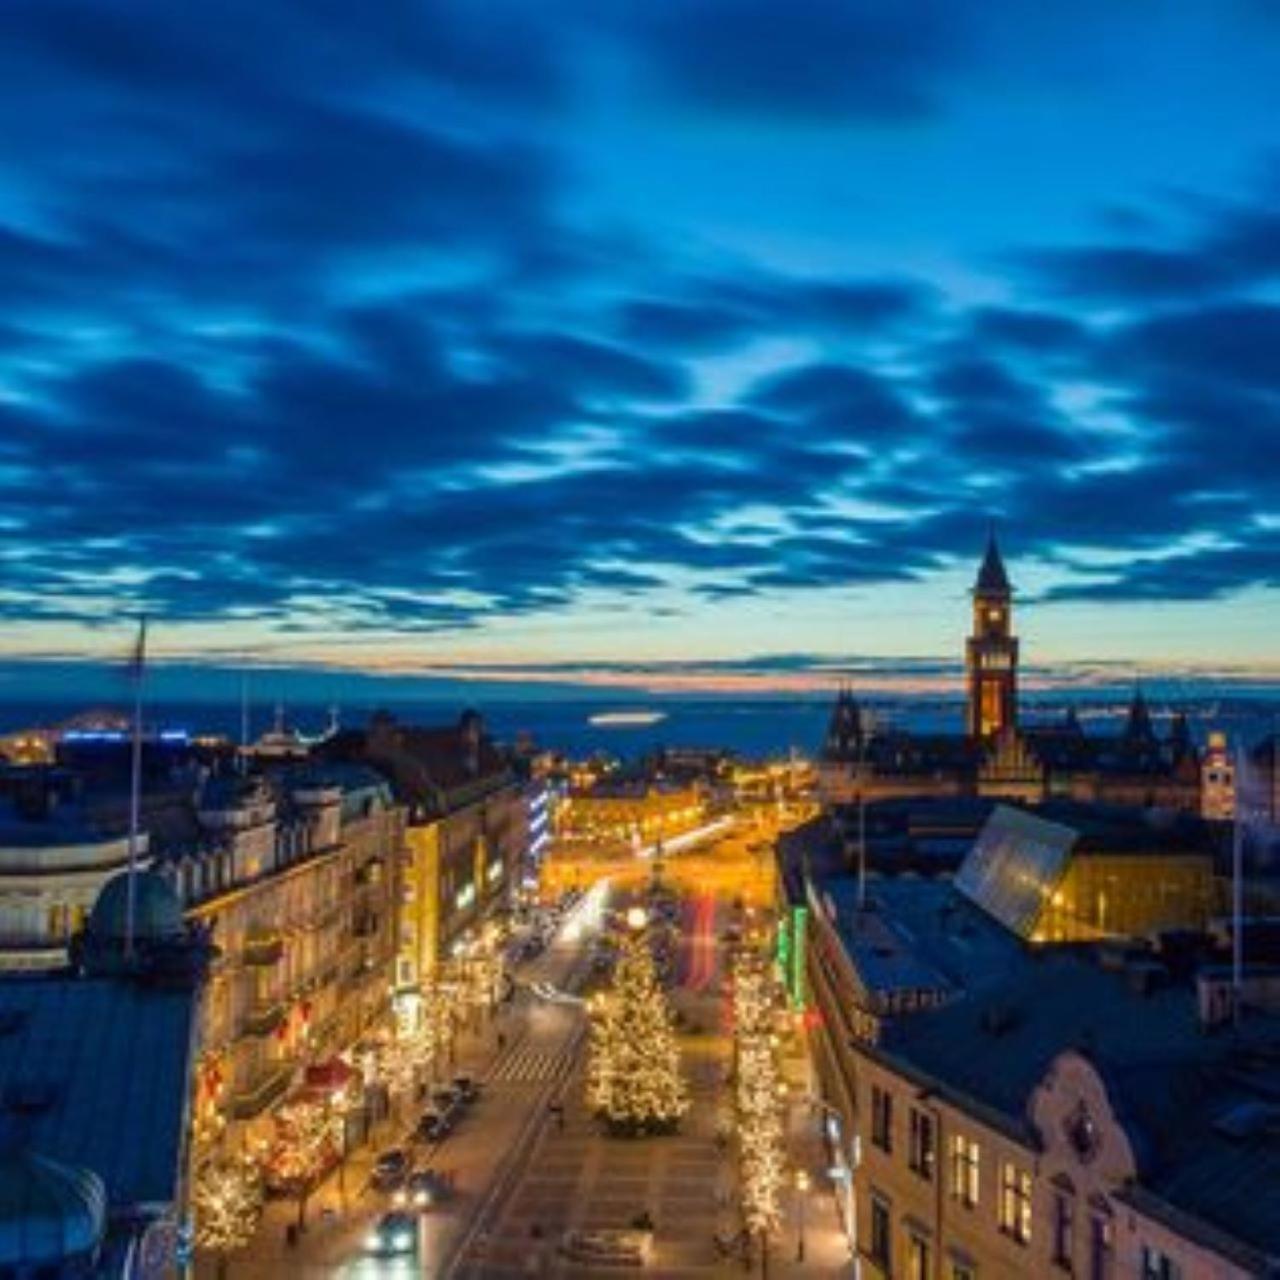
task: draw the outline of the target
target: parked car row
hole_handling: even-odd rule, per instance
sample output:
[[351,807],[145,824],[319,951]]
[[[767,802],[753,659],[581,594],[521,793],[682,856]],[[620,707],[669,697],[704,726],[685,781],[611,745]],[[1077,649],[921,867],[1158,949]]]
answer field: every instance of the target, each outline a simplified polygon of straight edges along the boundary
[[439,1142],[456,1126],[472,1103],[478,1099],[480,1091],[478,1083],[468,1076],[457,1076],[450,1085],[439,1087],[432,1091],[431,1104],[420,1116],[414,1131],[414,1139],[420,1142]]

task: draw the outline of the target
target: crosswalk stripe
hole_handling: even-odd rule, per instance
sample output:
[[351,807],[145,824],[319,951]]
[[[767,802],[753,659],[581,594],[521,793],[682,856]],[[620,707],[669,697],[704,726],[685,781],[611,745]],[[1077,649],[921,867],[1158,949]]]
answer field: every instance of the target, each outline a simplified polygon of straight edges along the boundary
[[553,1077],[564,1059],[566,1051],[547,1052],[527,1047],[520,1047],[514,1051],[498,1065],[493,1074],[492,1079],[499,1082],[534,1083],[547,1080]]

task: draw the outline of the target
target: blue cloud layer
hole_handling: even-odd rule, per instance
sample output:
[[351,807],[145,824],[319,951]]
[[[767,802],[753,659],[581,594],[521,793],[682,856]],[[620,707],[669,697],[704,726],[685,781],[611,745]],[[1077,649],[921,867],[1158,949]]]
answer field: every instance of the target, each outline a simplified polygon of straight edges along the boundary
[[[1168,217],[1109,218],[1089,243],[1010,243],[1001,254],[1004,298],[964,297],[913,263],[796,269],[723,251],[701,253],[647,234],[644,207],[612,223],[589,216],[575,134],[589,83],[625,62],[658,129],[675,117],[726,127],[924,129],[1003,54],[951,4],[891,16],[882,5],[815,3],[795,12],[748,0],[542,12],[520,5],[221,5],[217,17],[184,6],[43,0],[10,6],[0,72],[10,130],[0,149],[9,179],[0,198],[0,497],[5,537],[0,615],[12,621],[101,622],[138,608],[176,620],[270,620],[283,630],[440,630],[561,606],[602,590],[642,599],[674,583],[707,603],[798,588],[912,580],[970,555],[990,518],[1011,526],[1018,549],[1059,569],[1051,599],[1205,599],[1276,582],[1280,499],[1280,228],[1273,171],[1212,200],[1164,196]],[[704,380],[725,360],[742,364],[732,388],[708,402]],[[1097,551],[1124,555],[1098,569]]]

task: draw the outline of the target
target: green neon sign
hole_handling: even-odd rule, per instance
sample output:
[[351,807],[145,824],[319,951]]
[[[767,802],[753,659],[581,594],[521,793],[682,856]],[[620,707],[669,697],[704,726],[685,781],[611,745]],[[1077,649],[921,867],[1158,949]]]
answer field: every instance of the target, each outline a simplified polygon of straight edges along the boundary
[[790,988],[793,1002],[796,1008],[803,1008],[806,1002],[805,959],[805,939],[808,915],[808,907],[799,906],[792,909],[791,935],[791,975]]

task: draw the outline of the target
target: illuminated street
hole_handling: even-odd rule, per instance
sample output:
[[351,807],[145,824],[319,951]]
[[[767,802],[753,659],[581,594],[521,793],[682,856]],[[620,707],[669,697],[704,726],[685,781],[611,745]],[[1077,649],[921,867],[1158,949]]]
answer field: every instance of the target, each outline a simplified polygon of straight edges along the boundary
[[[686,1031],[679,1037],[684,1071],[691,1086],[693,1107],[675,1136],[630,1140],[605,1137],[580,1104],[580,1089],[571,1088],[564,1126],[544,1122],[530,1154],[519,1153],[520,1175],[494,1205],[457,1272],[468,1280],[535,1274],[561,1276],[600,1274],[565,1256],[566,1233],[617,1233],[643,1213],[656,1223],[647,1271],[666,1277],[742,1274],[741,1254],[728,1255],[716,1243],[739,1230],[736,1165],[732,1150],[716,1140],[731,1101],[725,1082],[731,1056],[723,978],[725,948],[720,936],[733,914],[727,901],[708,891],[683,899],[680,911],[682,937],[678,955],[676,1004]],[[833,1277],[851,1275],[847,1244],[837,1222],[817,1138],[816,1121],[803,1102],[806,1074],[801,1061],[788,1062],[795,1099],[788,1153],[811,1181],[805,1204],[805,1263],[797,1264],[799,1220],[797,1192],[786,1196],[783,1227],[771,1244],[770,1274]]]
[[552,896],[570,887],[588,886],[604,876],[621,889],[643,885],[653,877],[656,862],[661,880],[680,892],[710,891],[726,902],[740,899],[746,904],[764,907],[773,902],[776,893],[772,846],[779,833],[796,824],[809,811],[797,807],[785,810],[760,807],[706,824],[701,830],[666,843],[658,860],[653,845],[635,851],[619,849],[615,842],[593,849],[580,843],[555,845],[543,872],[544,891]]
[[[297,1218],[294,1200],[273,1201],[253,1244],[233,1264],[233,1275],[251,1277],[290,1275],[362,1277],[448,1274],[451,1257],[463,1246],[478,1214],[507,1177],[548,1106],[559,1097],[572,1070],[582,1021],[578,1005],[535,995],[532,986],[571,990],[583,972],[586,945],[594,933],[606,892],[604,886],[575,908],[546,954],[519,970],[517,993],[511,1006],[487,1029],[464,1044],[457,1069],[472,1072],[482,1083],[482,1097],[453,1133],[433,1147],[417,1147],[420,1164],[455,1177],[457,1195],[421,1215],[419,1259],[368,1257],[365,1241],[380,1215],[391,1207],[390,1198],[368,1186],[373,1156],[395,1145],[396,1131],[389,1122],[375,1143],[350,1157],[343,1178],[347,1192],[345,1213],[336,1173],[311,1197],[307,1213],[308,1228],[296,1247],[285,1244],[286,1226]],[[205,1263],[197,1274],[213,1276],[213,1267]]]

